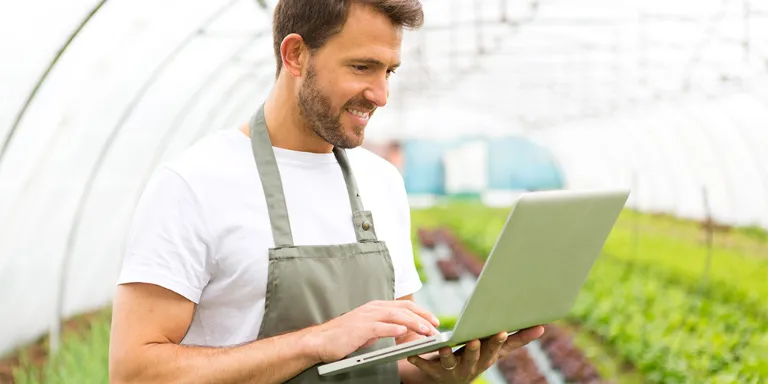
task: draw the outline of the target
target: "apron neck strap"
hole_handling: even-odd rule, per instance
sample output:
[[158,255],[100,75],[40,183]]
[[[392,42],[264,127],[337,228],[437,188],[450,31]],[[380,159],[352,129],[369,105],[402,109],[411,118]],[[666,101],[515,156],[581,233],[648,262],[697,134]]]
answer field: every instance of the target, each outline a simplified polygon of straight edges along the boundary
[[361,212],[364,210],[363,206],[354,176],[351,170],[345,150],[334,147],[333,152],[341,168],[344,178],[353,214],[356,212]]
[[[264,103],[250,121],[250,134],[253,153],[265,195],[275,246],[280,248],[285,247],[290,247],[294,245],[281,178],[267,128],[264,112]],[[333,152],[341,168],[345,182],[353,214],[353,223],[358,241],[375,240],[375,234],[366,227],[364,231],[359,230],[357,221],[368,222],[366,226],[370,225],[370,219],[366,221],[365,213],[354,176],[351,170],[346,153],[343,149],[333,147]]]
[[268,133],[264,113],[263,103],[251,120],[250,127],[250,134],[253,153],[264,192],[275,245],[277,248],[294,246],[293,239],[285,201],[282,183],[273,148]]
[[341,168],[344,177],[350,203],[352,210],[352,223],[355,230],[356,238],[358,242],[373,242],[377,241],[375,231],[373,228],[373,220],[371,212],[365,211],[360,196],[355,179],[347,158],[346,150],[334,147],[333,152]]

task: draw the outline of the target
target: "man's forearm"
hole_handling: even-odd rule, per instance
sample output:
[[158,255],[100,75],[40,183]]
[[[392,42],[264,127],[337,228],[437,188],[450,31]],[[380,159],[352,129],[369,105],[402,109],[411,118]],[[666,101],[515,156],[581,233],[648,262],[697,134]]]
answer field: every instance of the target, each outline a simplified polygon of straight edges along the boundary
[[184,382],[247,383],[280,383],[286,381],[319,362],[310,352],[307,329],[272,337],[236,347],[226,348],[196,347],[165,343],[148,344],[140,348],[131,356],[116,360],[111,370],[112,383],[161,383]]

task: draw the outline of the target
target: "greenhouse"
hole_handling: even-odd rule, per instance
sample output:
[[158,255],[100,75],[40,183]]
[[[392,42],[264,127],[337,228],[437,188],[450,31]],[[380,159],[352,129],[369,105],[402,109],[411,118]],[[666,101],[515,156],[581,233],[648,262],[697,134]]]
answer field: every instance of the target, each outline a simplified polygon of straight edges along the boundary
[[[481,269],[519,196],[549,191],[624,188],[632,191],[569,315],[545,326],[543,336],[501,358],[473,381],[492,383],[764,383],[768,381],[768,6],[768,0],[619,0],[423,0],[424,26],[402,33],[401,67],[388,79],[388,99],[367,125],[362,149],[382,158],[399,171],[409,204],[408,228],[415,267],[422,284],[413,299],[440,319],[440,330],[450,330],[473,289]],[[10,1],[0,5],[0,329],[0,383],[109,383],[109,351],[113,304],[137,207],[158,169],[203,140],[249,122],[276,84],[273,15],[279,0],[139,1],[116,0]],[[357,174],[360,182],[385,176]]]

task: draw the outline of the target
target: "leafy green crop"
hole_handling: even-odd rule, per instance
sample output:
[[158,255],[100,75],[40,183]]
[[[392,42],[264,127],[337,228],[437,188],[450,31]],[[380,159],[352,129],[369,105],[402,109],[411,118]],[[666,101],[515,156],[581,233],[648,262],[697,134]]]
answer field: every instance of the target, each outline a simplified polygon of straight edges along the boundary
[[[768,381],[768,306],[764,303],[768,294],[768,260],[730,250],[715,249],[707,280],[702,279],[707,250],[693,238],[680,238],[665,234],[664,230],[640,231],[637,253],[633,249],[635,239],[628,225],[617,225],[612,233],[571,314],[570,318],[599,335],[643,373],[649,382],[666,383],[760,383]],[[453,205],[433,208],[420,214],[429,216],[430,227],[448,226],[480,257],[488,255],[510,209],[499,209],[463,202]],[[684,231],[695,232],[695,226],[660,217],[658,226],[666,228],[676,225],[685,225]],[[644,226],[654,225],[654,218],[646,216],[642,218]],[[626,220],[631,216],[625,213],[620,220]]]
[[111,311],[107,310],[94,318],[90,325],[90,329],[84,333],[65,333],[59,352],[48,360],[43,368],[34,367],[22,358],[22,366],[14,372],[14,381],[18,384],[44,383],[48,384],[91,383],[105,383],[109,382],[108,371],[108,357]]
[[[754,384],[768,382],[768,260],[731,250],[715,249],[707,285],[701,285],[706,250],[695,238],[685,239],[665,234],[665,229],[671,227],[693,233],[698,229],[695,225],[675,219],[640,216],[641,229],[637,252],[633,251],[634,237],[626,220],[634,220],[635,215],[625,213],[611,235],[599,260],[584,287],[570,317],[610,344],[612,349],[634,364],[650,383],[727,383]],[[109,311],[94,318],[88,333],[65,336],[60,353],[40,369],[24,363],[15,373],[16,383],[96,383],[108,381],[108,365]],[[509,208],[493,209],[468,201],[411,212],[416,265],[420,269],[417,234],[419,228],[451,227],[481,258],[487,255],[509,212]],[[441,319],[442,327],[449,327],[454,319],[448,317]],[[766,233],[752,230],[762,236]]]

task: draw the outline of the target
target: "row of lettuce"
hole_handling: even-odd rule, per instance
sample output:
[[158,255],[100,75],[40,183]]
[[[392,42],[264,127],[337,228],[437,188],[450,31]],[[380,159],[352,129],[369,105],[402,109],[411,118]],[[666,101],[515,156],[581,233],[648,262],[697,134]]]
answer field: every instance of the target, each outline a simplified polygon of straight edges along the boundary
[[[698,238],[672,235],[675,223],[625,211],[610,236],[603,252],[586,283],[568,320],[597,336],[644,375],[649,383],[768,383],[768,259],[730,249],[715,248],[709,268],[705,267],[708,251]],[[509,208],[489,208],[477,203],[460,202],[412,211],[412,225],[415,245],[418,228],[450,228],[468,247],[481,256],[488,254],[509,212]]]

